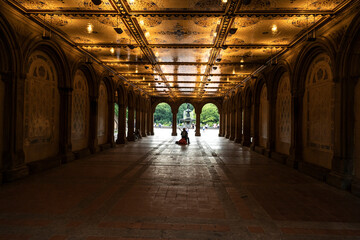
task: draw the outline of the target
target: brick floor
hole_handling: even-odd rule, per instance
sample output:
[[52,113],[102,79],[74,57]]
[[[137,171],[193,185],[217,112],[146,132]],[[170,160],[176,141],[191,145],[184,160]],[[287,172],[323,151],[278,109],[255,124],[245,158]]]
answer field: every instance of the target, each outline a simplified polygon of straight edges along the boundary
[[336,189],[242,147],[226,139],[217,137],[217,132],[209,130],[203,133],[202,137],[195,138],[191,133],[191,146],[179,146],[174,144],[176,137],[170,137],[171,131],[162,130],[158,135],[145,137],[140,141],[118,146],[109,150],[18,181],[0,186],[0,239],[13,240],[77,240],[81,239],[96,240],[141,239],[210,239],[286,239],[360,239],[360,199],[347,192]]

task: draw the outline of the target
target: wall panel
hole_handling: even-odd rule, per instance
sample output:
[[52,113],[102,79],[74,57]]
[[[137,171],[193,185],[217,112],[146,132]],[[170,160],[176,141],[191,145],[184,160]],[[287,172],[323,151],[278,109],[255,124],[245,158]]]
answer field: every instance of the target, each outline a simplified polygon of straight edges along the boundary
[[108,95],[106,87],[104,83],[105,82],[101,82],[99,90],[98,110],[98,143],[99,145],[103,144],[107,142],[108,122]]

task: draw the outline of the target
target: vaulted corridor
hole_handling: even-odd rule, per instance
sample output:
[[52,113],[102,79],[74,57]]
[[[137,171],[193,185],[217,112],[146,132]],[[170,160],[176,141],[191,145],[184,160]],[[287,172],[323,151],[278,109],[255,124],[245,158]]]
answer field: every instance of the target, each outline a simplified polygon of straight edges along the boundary
[[191,133],[191,146],[180,146],[173,144],[177,137],[169,137],[167,130],[158,130],[155,135],[99,153],[15,182],[3,185],[0,191],[0,239],[67,239],[111,240],[118,239],[355,239],[360,238],[360,199],[348,192],[337,189],[278,163],[224,138],[217,137],[218,130],[206,130],[201,137],[196,137]]

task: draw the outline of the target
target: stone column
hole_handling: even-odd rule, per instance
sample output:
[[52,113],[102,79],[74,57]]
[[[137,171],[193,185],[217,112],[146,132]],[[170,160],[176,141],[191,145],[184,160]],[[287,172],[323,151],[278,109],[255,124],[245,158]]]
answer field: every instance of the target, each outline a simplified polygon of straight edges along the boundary
[[137,108],[136,111],[136,120],[135,129],[140,131],[141,134],[141,113],[140,109]]
[[135,140],[134,133],[134,107],[130,107],[129,105],[128,110],[128,133],[127,140],[129,141],[133,141]]
[[267,155],[270,156],[271,152],[275,151],[276,137],[276,108],[277,94],[273,94],[275,95],[273,96],[270,95],[269,102],[269,124],[268,133],[269,139],[268,137],[267,151]]
[[236,124],[235,125],[235,137],[234,141],[237,143],[241,143],[242,139],[242,108],[239,107],[241,106],[237,106],[235,120]]
[[201,112],[196,112],[196,125],[195,136],[201,136],[200,129],[200,116]]
[[108,143],[113,147],[115,146],[114,137],[114,106],[115,104],[112,98],[108,102]]
[[141,135],[142,137],[146,137],[147,136],[146,131],[146,113],[145,109],[141,111],[141,120],[142,118],[141,125]]
[[154,112],[151,111],[150,114],[151,129],[151,135],[154,135]]
[[90,126],[89,130],[90,144],[90,149],[91,153],[95,153],[99,150],[98,143],[97,134],[98,136],[98,96],[93,96],[91,97],[90,98],[90,122],[89,126]]
[[231,118],[231,113],[232,112],[228,111],[226,113],[226,127],[225,134],[225,138],[229,138],[230,136],[230,132],[231,126],[230,128]]
[[59,89],[60,97],[60,114],[59,128],[62,130],[59,133],[60,148],[61,158],[62,163],[66,163],[74,160],[75,158],[74,154],[72,152],[71,132],[72,114],[72,88],[61,88]]
[[253,124],[254,128],[254,131],[253,140],[251,144],[251,147],[254,151],[255,147],[255,146],[259,146],[259,138],[260,138],[259,134],[260,120],[259,116],[260,106],[260,95],[259,97],[255,96],[256,100],[254,104],[254,117],[253,122],[250,123]]
[[172,119],[172,136],[177,136],[177,112],[173,111],[172,116],[173,114]]
[[219,132],[218,136],[221,137],[223,136],[223,125],[222,127],[223,123],[223,113],[222,111],[219,115],[219,123],[220,127],[219,128]]
[[147,111],[147,127],[148,125],[147,130],[147,135],[151,135],[151,130],[153,123],[151,117],[151,111],[149,108]]
[[17,76],[13,73],[7,72],[9,73],[1,73],[1,79],[5,84],[4,109],[4,118],[3,127],[4,131],[3,154],[3,181],[8,182],[13,181],[27,176],[29,173],[28,169],[25,163],[25,159],[23,147],[24,127],[23,119],[24,109],[24,91],[26,75],[19,75]]
[[302,116],[303,112],[302,105],[304,90],[300,92],[297,90],[293,90],[292,92],[291,105],[291,136],[290,155],[288,159],[287,160],[286,164],[296,169],[299,167],[299,164],[302,160]]
[[124,104],[120,104],[119,102],[119,110],[118,127],[118,134],[116,142],[118,144],[122,144],[126,143],[126,107]]
[[235,138],[235,123],[236,125],[235,120],[235,109],[232,109],[231,113],[230,124],[230,133],[229,140],[232,140],[232,142]]
[[243,136],[242,145],[245,146],[250,146],[251,142],[250,139],[251,135],[250,137],[251,125],[250,127],[251,121],[251,106],[250,104],[247,106],[245,106],[244,113],[244,123]]

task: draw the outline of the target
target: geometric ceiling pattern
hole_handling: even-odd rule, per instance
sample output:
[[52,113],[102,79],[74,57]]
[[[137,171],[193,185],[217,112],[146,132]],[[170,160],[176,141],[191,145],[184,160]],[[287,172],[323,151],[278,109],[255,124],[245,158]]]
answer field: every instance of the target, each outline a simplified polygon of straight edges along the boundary
[[349,0],[118,0],[46,0],[12,0],[8,1],[36,21],[44,24],[51,30],[82,51],[91,59],[100,63],[130,84],[151,96],[188,97],[202,98],[223,96],[233,89],[239,87],[252,76],[271,63],[306,36],[313,34],[312,30],[318,25],[324,23],[349,3]]

